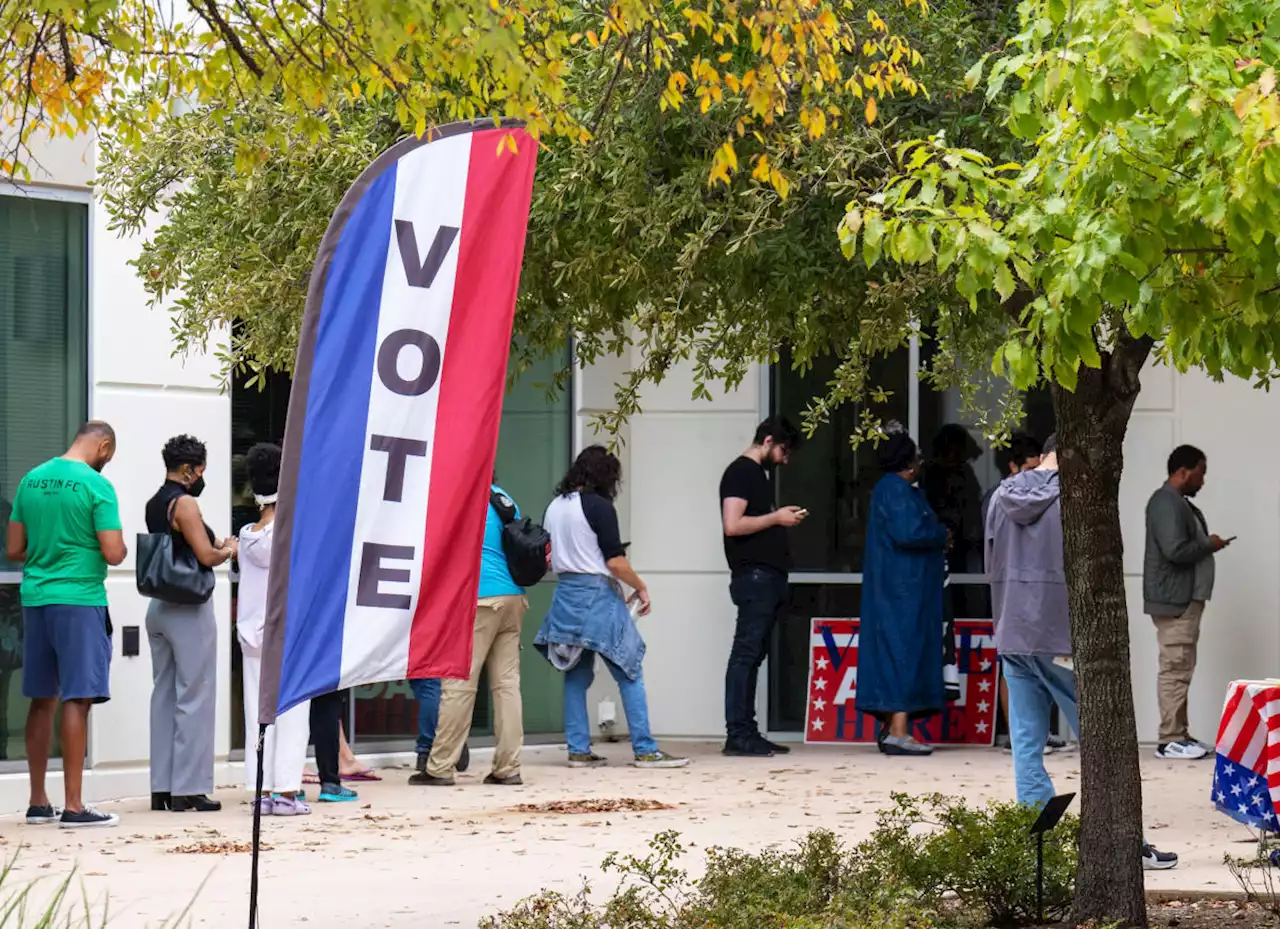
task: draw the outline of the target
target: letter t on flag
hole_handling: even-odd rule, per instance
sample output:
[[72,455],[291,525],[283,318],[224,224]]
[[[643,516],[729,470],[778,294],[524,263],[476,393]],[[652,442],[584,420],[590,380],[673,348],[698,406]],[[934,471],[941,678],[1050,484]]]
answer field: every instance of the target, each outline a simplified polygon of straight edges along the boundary
[[536,144],[517,123],[456,123],[395,145],[366,169],[341,201],[322,242],[310,282],[287,421],[269,585],[259,716],[262,725],[312,696],[384,680],[469,676],[481,550],[535,166]]

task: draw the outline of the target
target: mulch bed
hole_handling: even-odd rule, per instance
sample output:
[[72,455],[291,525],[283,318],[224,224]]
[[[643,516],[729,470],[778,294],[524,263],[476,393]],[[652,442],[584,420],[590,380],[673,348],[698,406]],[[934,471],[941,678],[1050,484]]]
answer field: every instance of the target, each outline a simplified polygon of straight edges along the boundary
[[[1171,901],[1151,904],[1148,909],[1150,929],[1278,929],[1280,921],[1266,909],[1256,904],[1219,900],[1204,899],[1191,901]],[[1043,929],[1065,929],[1063,923]]]
[[575,814],[592,814],[659,811],[676,809],[673,805],[649,799],[618,798],[616,799],[589,799],[556,801],[522,804],[511,808],[512,812],[523,813]]

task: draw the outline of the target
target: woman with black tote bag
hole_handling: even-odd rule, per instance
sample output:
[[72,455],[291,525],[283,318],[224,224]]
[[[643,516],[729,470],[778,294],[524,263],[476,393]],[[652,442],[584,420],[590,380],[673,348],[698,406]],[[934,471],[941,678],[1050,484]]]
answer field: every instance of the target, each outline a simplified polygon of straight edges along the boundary
[[196,499],[203,490],[207,452],[204,444],[191,436],[181,435],[168,440],[162,452],[166,470],[166,481],[146,505],[147,530],[153,537],[168,534],[172,550],[152,560],[154,569],[145,579],[139,571],[139,588],[156,577],[146,621],[152,656],[153,682],[150,726],[152,809],[209,812],[221,809],[221,803],[212,799],[216,718],[217,628],[212,601],[212,569],[237,555],[237,539],[219,540],[204,522]]

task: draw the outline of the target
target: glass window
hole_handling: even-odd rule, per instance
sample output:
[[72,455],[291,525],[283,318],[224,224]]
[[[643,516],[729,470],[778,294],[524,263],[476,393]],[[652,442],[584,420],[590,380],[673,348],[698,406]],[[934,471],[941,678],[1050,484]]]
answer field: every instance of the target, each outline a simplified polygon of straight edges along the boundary
[[[87,415],[87,205],[26,195],[0,196],[0,536],[7,528],[14,486],[30,468],[65,451],[72,435]],[[18,585],[22,566],[5,562],[0,549],[0,728],[0,761],[25,758],[23,739],[27,701],[20,695],[22,627]]]

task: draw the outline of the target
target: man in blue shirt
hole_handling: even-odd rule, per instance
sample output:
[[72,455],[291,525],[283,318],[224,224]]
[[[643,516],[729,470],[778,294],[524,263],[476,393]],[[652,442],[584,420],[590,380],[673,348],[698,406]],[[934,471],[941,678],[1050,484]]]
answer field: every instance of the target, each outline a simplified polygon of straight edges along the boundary
[[[503,521],[492,504],[488,507],[482,552],[471,673],[468,681],[447,680],[442,683],[438,723],[425,770],[410,776],[409,784],[427,786],[451,786],[470,727],[481,670],[487,666],[494,716],[495,747],[492,772],[485,778],[485,784],[509,786],[521,785],[520,758],[523,736],[522,706],[520,688],[520,636],[522,619],[529,605],[522,588],[513,580],[502,545]],[[510,502],[509,495],[494,483],[490,490]],[[517,519],[521,517],[518,508],[511,502]]]

